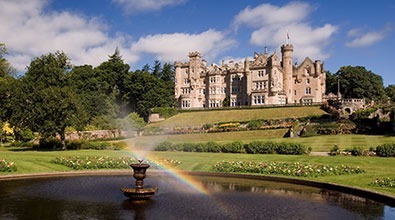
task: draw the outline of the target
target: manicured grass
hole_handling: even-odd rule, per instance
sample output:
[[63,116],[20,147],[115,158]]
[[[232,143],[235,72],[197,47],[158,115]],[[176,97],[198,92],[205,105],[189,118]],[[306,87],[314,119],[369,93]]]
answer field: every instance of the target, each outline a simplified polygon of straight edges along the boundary
[[322,152],[329,152],[334,145],[338,145],[341,150],[350,149],[353,147],[362,147],[365,149],[387,143],[395,143],[395,136],[377,135],[359,135],[355,134],[349,135],[326,135],[309,137],[295,138],[283,138],[283,135],[286,133],[287,129],[277,129],[273,130],[261,130],[238,132],[207,133],[191,134],[145,136],[139,137],[130,141],[130,144],[134,146],[152,148],[161,142],[168,141],[176,143],[191,142],[203,142],[214,141],[220,143],[226,143],[236,141],[241,141],[246,143],[257,140],[263,141],[286,142],[293,142],[300,143],[312,148],[313,151]]
[[257,155],[239,154],[207,153],[170,152],[151,152],[152,156],[160,157],[178,160],[183,163],[178,167],[183,170],[194,171],[211,171],[212,166],[219,161],[223,160],[232,161],[263,161],[292,162],[296,162],[318,164],[322,164],[339,165],[343,164],[348,166],[359,167],[367,172],[360,174],[335,176],[313,177],[303,178],[305,179],[345,185],[361,188],[388,194],[395,196],[395,188],[383,188],[371,186],[369,185],[374,179],[388,177],[395,178],[395,166],[392,165],[395,163],[395,158],[363,157],[341,156],[330,157],[328,156],[309,156],[305,155],[301,156],[289,155]]
[[212,124],[222,122],[241,122],[260,119],[271,119],[292,118],[296,118],[310,116],[318,116],[326,114],[319,106],[303,106],[301,107],[285,107],[269,108],[234,110],[219,110],[205,111],[185,112],[181,113],[169,118],[164,121],[150,124],[149,126],[166,127],[189,126],[201,126],[205,124]]
[[[362,174],[335,176],[313,177],[306,178],[304,177],[297,177],[312,180],[339,184],[363,188],[395,196],[395,189],[391,188],[381,188],[368,185],[376,178],[395,177],[395,158],[363,157],[341,156],[329,157],[301,155],[303,156],[287,155],[263,155],[241,154],[209,153],[166,152],[135,152],[140,155],[145,154],[147,159],[162,158],[177,160],[183,162],[178,168],[183,170],[192,171],[211,171],[214,164],[223,160],[232,161],[266,161],[289,162],[296,162],[318,164],[344,165],[358,167],[367,171]],[[14,152],[3,150],[0,157],[8,161],[12,161],[16,163],[18,169],[16,172],[4,173],[0,173],[2,175],[51,172],[68,171],[72,171],[72,169],[65,166],[50,163],[54,158],[64,156],[81,156],[79,157],[94,156],[125,157],[133,157],[133,152],[125,150],[120,151],[96,150],[65,151],[43,152],[30,151],[20,152]]]
[[0,158],[15,162],[17,167],[17,171],[8,173],[0,173],[0,175],[18,174],[31,173],[54,172],[61,171],[71,171],[72,169],[65,166],[54,164],[50,162],[57,157],[66,156],[78,156],[82,157],[91,156],[99,156],[120,157],[131,156],[132,154],[127,151],[122,151],[104,150],[100,151],[96,150],[90,150],[68,151],[51,151],[45,152],[29,151],[17,152],[5,151],[1,151]]

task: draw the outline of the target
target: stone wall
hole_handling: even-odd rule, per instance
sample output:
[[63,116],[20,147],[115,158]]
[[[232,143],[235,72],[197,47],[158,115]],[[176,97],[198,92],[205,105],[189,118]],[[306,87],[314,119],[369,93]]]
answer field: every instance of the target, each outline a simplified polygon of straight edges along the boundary
[[136,131],[131,131],[111,130],[95,130],[93,131],[82,131],[66,132],[66,140],[89,140],[102,139],[106,139],[122,137],[134,137],[138,136]]

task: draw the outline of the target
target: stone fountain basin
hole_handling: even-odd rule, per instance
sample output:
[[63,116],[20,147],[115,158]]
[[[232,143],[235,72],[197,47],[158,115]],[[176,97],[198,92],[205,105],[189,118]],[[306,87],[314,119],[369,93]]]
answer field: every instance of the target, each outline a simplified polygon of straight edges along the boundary
[[291,184],[280,180],[268,181],[255,176],[258,180],[250,176],[211,174],[197,175],[192,177],[201,183],[206,190],[207,194],[202,194],[189,185],[169,174],[151,170],[145,181],[146,187],[157,186],[160,190],[149,200],[136,202],[128,200],[120,193],[119,188],[133,186],[134,179],[129,172],[119,173],[74,173],[72,177],[65,176],[24,178],[5,181],[0,181],[0,219],[331,219],[395,219],[395,208],[389,204],[390,197],[382,203],[366,198],[344,193],[331,189]]

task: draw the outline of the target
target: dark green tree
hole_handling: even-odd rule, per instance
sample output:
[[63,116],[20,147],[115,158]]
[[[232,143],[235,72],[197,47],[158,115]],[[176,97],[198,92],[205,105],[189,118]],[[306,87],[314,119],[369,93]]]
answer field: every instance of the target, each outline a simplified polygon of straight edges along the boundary
[[377,75],[370,71],[366,70],[366,68],[361,66],[343,66],[337,71],[336,76],[338,78],[340,85],[340,91],[344,98],[364,98],[368,100],[376,100],[376,101],[385,99],[385,95],[382,78],[381,76]]
[[90,124],[95,117],[108,116],[115,117],[116,113],[118,109],[114,102],[114,97],[107,94],[107,82],[102,82],[102,77],[97,73],[101,73],[101,70],[95,70],[89,65],[80,66],[74,67],[72,71],[68,75],[69,84],[73,89],[78,96],[80,100],[87,117],[84,124]]
[[326,71],[326,93],[328,94],[330,93],[337,94],[338,90],[338,85],[337,76],[328,71]]
[[395,85],[389,85],[385,88],[385,92],[389,99],[393,102],[395,102]]
[[74,92],[68,84],[67,74],[71,67],[68,56],[63,52],[58,51],[34,59],[30,64],[26,73],[16,85],[15,89],[14,98],[12,102],[13,106],[12,116],[10,118],[10,124],[17,129],[21,129],[28,128],[34,132],[38,132],[44,141],[59,135],[63,148],[65,148],[65,133],[66,127],[71,126],[80,127],[80,118],[84,118],[82,114],[80,101]]
[[162,76],[162,67],[160,61],[156,60],[154,66],[152,73],[153,76],[157,78],[161,78]]
[[167,102],[164,98],[164,83],[159,79],[155,77],[148,72],[137,70],[131,75],[128,89],[129,93],[128,95],[131,106],[132,112],[136,112],[147,121],[151,108],[158,107],[163,107],[167,106]]
[[128,78],[130,66],[124,62],[117,47],[113,55],[109,55],[109,60],[102,63],[95,69],[98,79],[100,83],[105,90],[106,91],[106,95],[113,98],[113,103],[117,106],[119,110],[116,114],[120,117],[126,116],[129,112],[130,107],[128,106],[128,102],[126,94],[126,86],[125,84]]

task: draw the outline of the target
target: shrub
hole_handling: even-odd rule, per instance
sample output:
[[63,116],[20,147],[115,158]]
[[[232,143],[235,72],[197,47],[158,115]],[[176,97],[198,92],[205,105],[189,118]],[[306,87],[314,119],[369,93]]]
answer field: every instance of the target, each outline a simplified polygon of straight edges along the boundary
[[298,143],[281,143],[283,144],[278,144],[276,149],[276,153],[280,154],[295,155],[301,155],[305,153],[306,151],[306,146],[303,145]]
[[243,145],[242,141],[237,141],[221,145],[215,142],[199,143],[185,143],[173,144],[167,141],[161,143],[154,148],[155,151],[173,151],[196,152],[212,152],[235,153],[262,154],[273,154],[275,153],[280,154],[299,155],[304,154],[308,152],[306,146],[296,143],[282,143],[268,142],[254,141]]
[[211,141],[209,142],[208,142],[204,145],[206,145],[205,150],[206,148],[207,152],[211,152],[216,153],[221,152],[221,147],[218,143]]
[[244,146],[245,148],[246,153],[253,154],[274,154],[276,151],[276,144],[272,142],[264,142],[258,141],[254,141],[247,144]]
[[34,146],[34,148],[43,149],[60,149],[62,148],[62,144],[61,141],[53,137],[49,137],[51,138],[45,138],[40,139],[39,144],[38,146]]
[[349,150],[351,154],[351,155],[356,156],[360,156],[364,155],[364,151],[362,147],[354,147],[350,150]]
[[196,152],[207,152],[206,147],[206,145],[202,143],[198,143],[194,145],[196,146],[194,147]]
[[27,128],[21,130],[20,131],[15,133],[16,140],[23,142],[27,142],[32,140],[36,137],[35,136],[31,130]]
[[173,149],[172,143],[168,141],[165,141],[160,143],[153,149],[156,151],[169,151]]
[[165,107],[156,107],[152,109],[151,108],[151,113],[158,113],[161,117],[166,118],[168,118],[177,114],[178,112],[179,111],[175,108]]
[[243,142],[238,141],[234,141],[236,142],[229,143],[222,145],[221,150],[222,152],[227,153],[245,153],[244,147],[242,143]]
[[115,142],[111,143],[107,142],[89,141],[84,140],[80,141],[67,141],[66,144],[66,148],[69,150],[91,149],[94,150],[118,150],[123,149],[126,147],[126,143],[124,142]]
[[384,144],[376,147],[376,152],[377,156],[384,157],[394,157],[395,155],[395,144]]
[[333,145],[335,146],[331,149],[330,148],[330,152],[329,155],[334,156],[339,155],[340,154],[340,150],[338,146],[337,145]]

